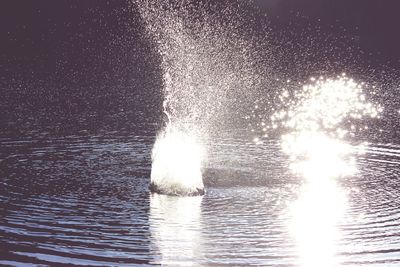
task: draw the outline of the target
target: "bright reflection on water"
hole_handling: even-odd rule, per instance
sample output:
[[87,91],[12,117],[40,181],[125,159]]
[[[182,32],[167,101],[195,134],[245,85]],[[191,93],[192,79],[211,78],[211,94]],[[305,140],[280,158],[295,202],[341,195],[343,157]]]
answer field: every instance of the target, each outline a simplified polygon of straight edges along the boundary
[[356,170],[355,165],[355,161],[351,154],[354,149],[353,147],[340,140],[328,136],[322,133],[314,132],[302,132],[304,133],[284,136],[282,145],[284,152],[290,155],[292,161],[290,166],[293,172],[301,175],[308,180],[326,180],[329,178],[344,176],[354,174]]
[[201,208],[202,196],[194,197],[182,197],[154,194],[150,195],[150,213],[149,222],[153,243],[153,249],[161,254],[159,260],[154,263],[170,266],[194,266],[193,259],[198,258],[201,251],[201,238],[200,234],[202,229],[201,222]]
[[310,135],[308,139],[304,136],[300,136],[292,141],[296,141],[294,149],[300,149],[305,155],[306,159],[293,162],[291,166],[293,171],[301,175],[305,178],[305,183],[301,191],[299,198],[291,205],[290,210],[292,217],[289,228],[291,233],[295,240],[300,260],[300,265],[305,267],[320,266],[338,266],[339,263],[335,256],[341,235],[338,225],[343,217],[347,206],[347,199],[346,194],[338,184],[337,178],[353,173],[355,169],[354,161],[349,158],[350,147],[344,143],[327,137],[321,134]]
[[322,182],[314,182],[304,187],[302,194],[298,200],[292,204],[293,219],[292,224],[290,229],[297,245],[297,249],[300,260],[300,266],[305,266],[309,267],[316,266],[338,266],[338,261],[335,256],[337,252],[338,246],[337,242],[341,239],[341,234],[337,226],[344,213],[346,206],[346,197],[343,191],[337,185],[334,181],[325,180]]
[[[281,119],[281,125],[290,132],[282,137],[282,149],[289,157],[291,171],[303,178],[305,182],[298,199],[291,204],[290,211],[292,217],[289,228],[296,244],[301,266],[309,267],[316,266],[338,266],[340,262],[335,255],[338,253],[338,243],[341,239],[341,233],[338,226],[344,217],[348,202],[346,193],[339,184],[340,178],[356,174],[356,166],[354,156],[355,152],[363,152],[363,146],[353,147],[345,142],[342,138],[349,132],[340,128],[341,124],[350,118],[359,119],[365,116],[376,117],[379,113],[380,109],[367,102],[362,91],[362,83],[358,84],[344,75],[333,80],[329,79],[310,80],[314,83],[305,86],[296,93],[293,102],[289,103],[287,110],[279,111],[271,117]],[[288,94],[283,92],[283,96]]]

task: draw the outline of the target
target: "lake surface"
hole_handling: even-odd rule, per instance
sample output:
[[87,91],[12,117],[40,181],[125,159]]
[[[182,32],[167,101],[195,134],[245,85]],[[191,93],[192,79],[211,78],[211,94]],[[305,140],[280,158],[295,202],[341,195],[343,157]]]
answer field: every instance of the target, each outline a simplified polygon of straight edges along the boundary
[[368,143],[363,152],[354,154],[355,173],[337,177],[322,174],[330,171],[330,163],[317,175],[321,179],[309,179],[292,171],[289,157],[282,152],[279,140],[271,140],[257,144],[246,138],[235,136],[211,139],[208,143],[208,158],[204,176],[207,193],[201,197],[177,197],[151,194],[148,189],[151,166],[151,151],[155,138],[153,134],[136,134],[111,132],[98,135],[83,134],[59,137],[35,134],[17,139],[3,137],[0,141],[0,211],[0,265],[30,266],[42,265],[133,266],[140,265],[205,266],[400,266],[400,144]]

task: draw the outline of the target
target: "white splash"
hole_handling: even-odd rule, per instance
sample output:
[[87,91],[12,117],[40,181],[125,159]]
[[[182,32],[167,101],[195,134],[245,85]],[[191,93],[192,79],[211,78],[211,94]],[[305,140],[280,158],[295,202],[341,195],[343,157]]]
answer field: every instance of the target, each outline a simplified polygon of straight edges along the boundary
[[153,150],[153,160],[151,178],[151,190],[165,194],[186,195],[200,194],[204,192],[201,169],[204,159],[205,152],[199,137],[203,140],[213,133],[219,133],[226,116],[231,116],[230,108],[237,112],[238,101],[236,98],[239,90],[245,95],[256,87],[256,83],[262,75],[255,71],[254,56],[251,52],[254,40],[246,38],[248,31],[241,16],[235,1],[223,5],[224,9],[221,13],[218,4],[208,1],[194,1],[132,0],[142,17],[146,29],[146,33],[155,46],[159,55],[163,84],[163,110],[167,120],[167,126],[158,137]]
[[153,148],[152,155],[151,183],[154,188],[154,191],[171,195],[197,195],[204,193],[204,187],[202,177],[202,165],[204,158],[204,152],[201,144],[194,134],[175,129],[168,125],[166,129],[162,134],[158,136]]

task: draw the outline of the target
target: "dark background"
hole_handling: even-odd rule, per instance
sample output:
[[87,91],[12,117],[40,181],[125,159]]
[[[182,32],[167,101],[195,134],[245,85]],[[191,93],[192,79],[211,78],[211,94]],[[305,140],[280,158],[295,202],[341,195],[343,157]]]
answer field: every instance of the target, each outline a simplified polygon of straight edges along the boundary
[[[83,131],[112,130],[128,127],[137,127],[142,123],[158,123],[161,117],[161,80],[160,59],[152,42],[144,33],[144,27],[137,11],[129,1],[53,1],[49,0],[29,1],[17,1],[13,0],[0,2],[0,106],[0,123],[2,135],[22,135],[35,131],[45,130],[57,133],[65,134]],[[266,20],[276,36],[282,36],[294,42],[300,42],[304,35],[315,35],[321,38],[336,40],[343,39],[353,45],[351,52],[359,62],[360,68],[383,71],[400,69],[400,0],[254,0],[255,9],[259,10],[260,28]],[[287,64],[289,69],[291,59]]]
[[325,0],[256,0],[256,2],[264,11],[269,13],[274,25],[280,28],[284,28],[292,22],[296,22],[305,26],[311,25],[331,35],[345,34],[356,39],[361,50],[374,64],[388,64],[396,68],[400,68],[400,2],[395,0],[387,0],[383,1],[375,0],[337,0],[333,1]]

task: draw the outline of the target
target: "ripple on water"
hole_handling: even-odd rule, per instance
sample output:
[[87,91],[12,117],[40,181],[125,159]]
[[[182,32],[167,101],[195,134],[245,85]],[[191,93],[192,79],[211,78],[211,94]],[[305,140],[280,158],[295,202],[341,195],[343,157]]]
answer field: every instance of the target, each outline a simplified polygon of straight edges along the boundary
[[[149,201],[147,192],[149,167],[148,153],[152,146],[142,143],[144,136],[139,140],[97,139],[83,139],[74,137],[69,140],[65,139],[44,141],[16,142],[9,141],[5,144],[4,157],[0,164],[3,173],[2,206],[5,212],[1,220],[2,247],[6,249],[1,259],[3,263],[64,263],[98,265],[145,263],[149,262],[149,249],[147,245],[149,238],[147,218]],[[135,177],[130,176],[133,172]]]
[[[209,146],[209,162],[206,167],[205,178],[207,194],[199,198],[181,198],[153,195],[148,192],[151,147],[155,137],[75,137],[22,141],[2,140],[0,168],[1,172],[0,205],[3,215],[0,219],[1,253],[0,264],[20,265],[24,263],[39,264],[67,264],[102,266],[116,265],[121,266],[164,264],[173,266],[180,265],[238,265],[247,266],[251,265],[300,266],[296,241],[287,226],[294,216],[289,211],[295,202],[301,198],[307,183],[303,180],[291,174],[278,142],[272,141],[256,145],[239,138],[215,139]],[[345,266],[396,266],[400,264],[400,181],[400,146],[392,144],[370,144],[366,149],[366,153],[357,156],[358,174],[337,181],[337,186],[346,193],[347,205],[344,214],[335,227],[341,231],[334,256]]]

